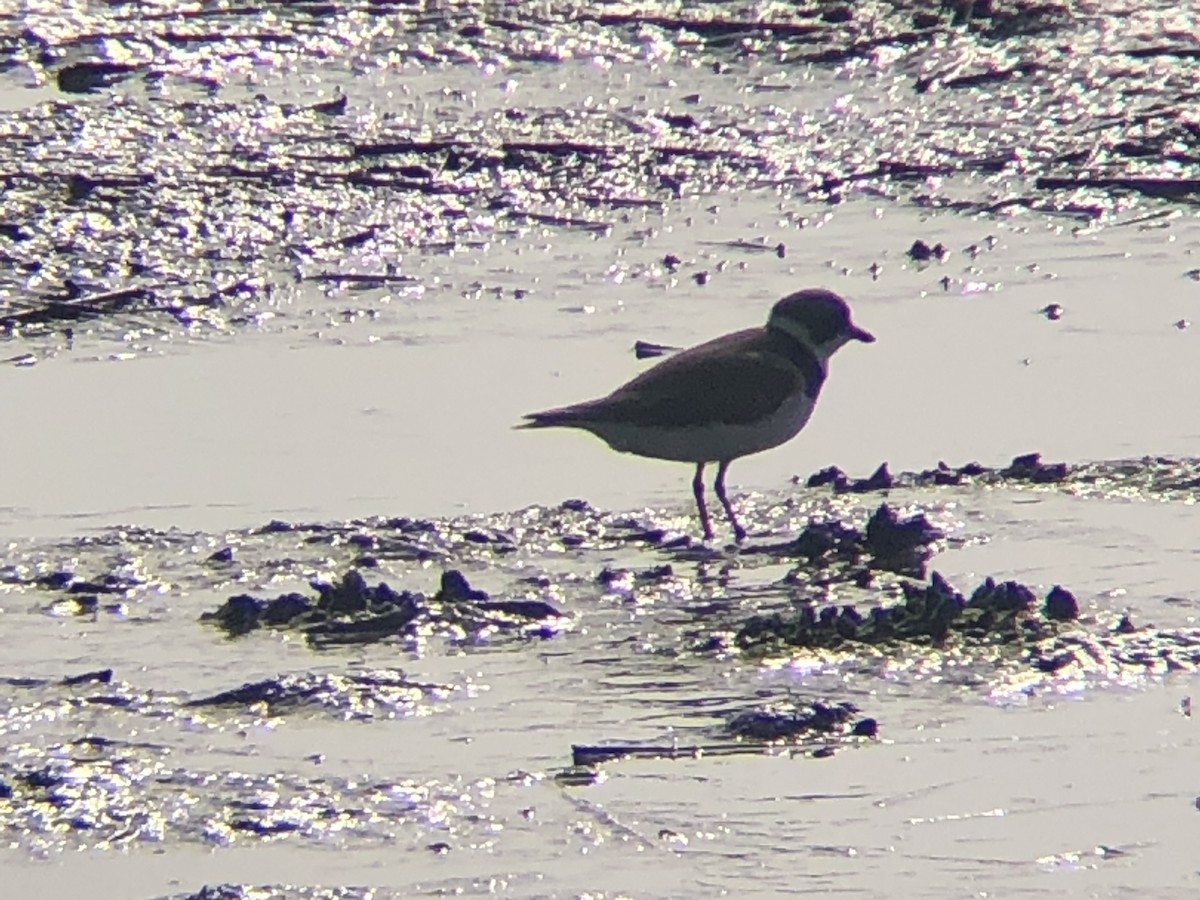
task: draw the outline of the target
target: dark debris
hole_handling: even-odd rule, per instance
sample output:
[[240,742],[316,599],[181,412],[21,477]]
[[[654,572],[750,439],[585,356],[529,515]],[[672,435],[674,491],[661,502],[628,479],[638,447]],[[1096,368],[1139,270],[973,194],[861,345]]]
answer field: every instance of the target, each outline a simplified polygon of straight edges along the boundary
[[1056,486],[1076,493],[1130,491],[1154,496],[1187,498],[1200,495],[1200,459],[1148,456],[1136,459],[1102,461],[1078,464],[1060,462],[1046,463],[1037,452],[1014,457],[1007,466],[993,467],[974,462],[955,467],[942,462],[932,469],[889,475],[887,486],[872,487],[871,482],[878,481],[880,471],[886,471],[886,463],[869,479],[852,479],[838,467],[832,466],[815,473],[806,480],[807,487],[832,486],[834,493],[863,493],[894,488],[921,488],[970,484],[999,487],[1040,486]]
[[735,639],[739,648],[761,654],[794,649],[816,649],[851,650],[856,645],[894,646],[900,643],[941,647],[952,639],[968,644],[976,643],[1027,645],[1055,634],[1063,622],[1074,622],[1075,616],[1066,618],[1075,599],[1058,586],[1040,608],[1033,590],[1014,581],[997,583],[989,577],[966,599],[935,572],[926,586],[904,582],[904,602],[891,606],[859,607],[852,605],[818,607],[806,603],[793,612],[752,616],[743,623]]
[[810,703],[778,705],[750,710],[734,715],[726,724],[728,735],[741,739],[769,742],[786,740],[791,741],[820,737],[843,736],[873,730],[869,727],[861,724],[866,721],[858,718],[859,709],[850,702],[827,702],[814,701]]
[[264,626],[302,632],[314,644],[366,643],[397,638],[413,638],[425,630],[478,635],[491,628],[552,636],[566,620],[564,614],[545,601],[521,599],[490,599],[486,593],[472,588],[458,570],[444,571],[439,592],[430,598],[410,591],[397,592],[384,582],[371,587],[357,570],[351,570],[338,581],[313,583],[316,599],[292,591],[267,601],[243,594],[230,597],[219,609],[202,615],[200,620],[214,624],[231,637],[238,637]]
[[931,524],[922,512],[901,520],[890,506],[882,503],[871,516],[864,531],[837,521],[810,522],[796,539],[783,544],[753,545],[742,551],[747,554],[768,554],[781,557],[801,559],[817,568],[837,564],[846,567],[861,567],[915,577],[924,577],[925,567],[934,552],[936,543],[945,537],[943,532]]
[[369,719],[377,716],[411,712],[430,696],[448,694],[451,688],[411,681],[402,672],[387,670],[335,675],[306,673],[284,675],[251,683],[210,696],[188,701],[184,706],[206,708],[263,706],[270,715],[279,715],[308,707],[327,708],[342,711],[350,718]]

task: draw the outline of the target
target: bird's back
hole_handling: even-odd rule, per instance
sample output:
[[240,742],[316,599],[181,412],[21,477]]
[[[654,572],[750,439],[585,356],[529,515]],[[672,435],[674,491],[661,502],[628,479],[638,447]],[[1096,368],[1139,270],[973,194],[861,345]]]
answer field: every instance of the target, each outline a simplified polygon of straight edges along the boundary
[[602,399],[530,415],[527,427],[579,427],[598,435],[615,449],[652,457],[694,462],[732,459],[775,446],[794,436],[807,421],[824,379],[824,365],[789,338],[756,327],[721,337],[667,358]]

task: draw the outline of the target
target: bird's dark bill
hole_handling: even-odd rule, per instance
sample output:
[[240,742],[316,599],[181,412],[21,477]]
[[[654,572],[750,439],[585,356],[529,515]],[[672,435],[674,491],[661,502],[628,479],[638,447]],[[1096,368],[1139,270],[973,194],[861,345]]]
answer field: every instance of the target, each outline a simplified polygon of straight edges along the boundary
[[873,343],[876,339],[872,334],[856,326],[851,326],[849,333],[851,338],[865,343]]

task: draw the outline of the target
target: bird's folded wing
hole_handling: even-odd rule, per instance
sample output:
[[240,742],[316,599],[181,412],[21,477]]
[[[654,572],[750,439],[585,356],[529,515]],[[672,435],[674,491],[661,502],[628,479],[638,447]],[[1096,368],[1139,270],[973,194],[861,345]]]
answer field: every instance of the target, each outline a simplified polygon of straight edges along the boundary
[[764,418],[776,411],[788,396],[804,388],[804,380],[799,370],[787,360],[773,353],[751,352],[697,358],[682,354],[664,361],[602,400],[591,403],[588,418],[596,421],[617,420],[669,427],[702,427],[718,423],[747,424]]

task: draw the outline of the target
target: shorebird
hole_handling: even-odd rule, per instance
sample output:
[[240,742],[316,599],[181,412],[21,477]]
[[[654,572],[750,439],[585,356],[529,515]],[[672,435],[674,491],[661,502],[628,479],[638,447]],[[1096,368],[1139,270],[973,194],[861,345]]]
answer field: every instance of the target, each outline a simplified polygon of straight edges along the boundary
[[808,421],[826,376],[829,357],[849,341],[873,342],[876,338],[853,323],[848,305],[840,296],[826,289],[803,289],[775,303],[764,326],[725,335],[668,357],[603,398],[527,415],[519,428],[572,427],[592,432],[615,450],[655,458],[696,464],[692,488],[706,541],[715,536],[705,500],[703,474],[708,463],[718,464],[714,488],[739,543],[747,536],[726,493],[725,480],[731,461],[775,447],[793,438]]

